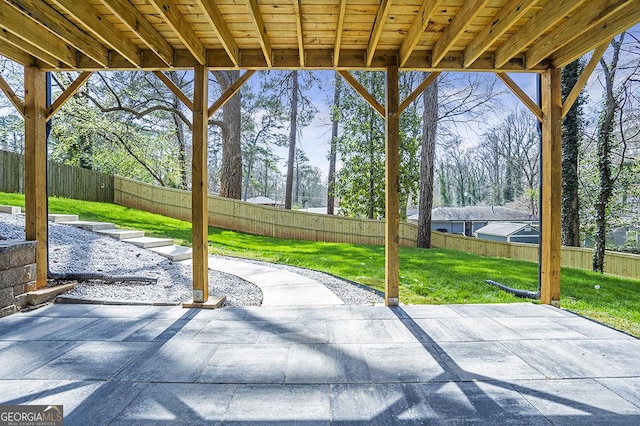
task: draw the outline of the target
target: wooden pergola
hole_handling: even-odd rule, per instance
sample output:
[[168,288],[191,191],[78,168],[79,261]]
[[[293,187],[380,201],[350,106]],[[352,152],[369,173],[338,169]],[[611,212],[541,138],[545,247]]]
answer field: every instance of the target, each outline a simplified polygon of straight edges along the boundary
[[[0,54],[25,66],[24,101],[0,78],[0,87],[25,119],[25,155],[26,239],[37,241],[37,287],[46,286],[47,272],[46,153],[46,123],[95,70],[154,70],[193,112],[192,220],[193,228],[193,295],[195,304],[208,301],[207,200],[207,118],[236,93],[255,70],[282,69],[336,69],[386,120],[386,305],[398,305],[399,269],[399,202],[398,191],[399,155],[399,115],[442,71],[494,72],[523,102],[542,123],[542,220],[541,303],[560,305],[561,122],[613,37],[640,22],[640,0],[0,0]],[[560,68],[594,49],[593,59],[569,96],[562,102],[560,87]],[[349,74],[349,70],[386,70],[386,105],[381,105]],[[247,71],[210,106],[207,100],[209,69],[241,69]],[[45,72],[62,70],[81,71],[79,78],[51,105],[46,104]],[[534,72],[542,74],[542,106],[538,106],[509,77],[506,72]],[[398,72],[408,70],[428,71],[432,73],[406,100],[399,99]],[[194,70],[194,97],[190,100],[160,71],[174,69]]]

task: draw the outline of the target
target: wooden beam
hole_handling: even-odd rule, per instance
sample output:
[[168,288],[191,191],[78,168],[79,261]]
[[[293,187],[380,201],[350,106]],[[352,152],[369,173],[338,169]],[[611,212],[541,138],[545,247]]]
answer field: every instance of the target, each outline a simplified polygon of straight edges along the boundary
[[[12,46],[14,50],[18,50],[27,55],[29,55],[38,60],[51,67],[51,69],[58,69],[62,64],[57,58],[45,51],[33,45],[27,41],[19,37],[12,32],[8,31],[0,25],[0,40],[4,41],[4,43],[0,43],[0,45],[6,45]],[[76,66],[70,66],[70,69],[74,69]],[[4,46],[0,48],[4,50]]]
[[215,32],[223,47],[236,67],[240,65],[240,58],[239,49],[237,44],[221,14],[215,2],[208,0],[196,0],[205,13],[204,15]]
[[298,46],[299,59],[299,63],[300,67],[305,67],[305,58],[304,37],[303,28],[301,7],[300,0],[293,0],[294,6],[294,11],[296,19],[296,31]]
[[342,35],[344,23],[345,14],[346,10],[346,0],[340,0],[340,6],[337,23],[336,32],[336,38],[334,46],[333,59],[333,66],[337,67],[339,62],[340,54],[342,39]]
[[67,87],[61,95],[53,102],[51,106],[47,108],[46,121],[49,121],[53,116],[66,102],[70,98],[79,90],[90,77],[94,73],[90,71],[85,71],[80,74],[69,87]]
[[160,58],[169,66],[173,66],[173,56],[174,50],[166,40],[138,10],[127,0],[101,0],[104,5],[131,31],[135,34]]
[[400,115],[399,108],[399,76],[397,66],[387,67],[386,80],[385,151],[385,306],[397,306],[399,302],[399,208],[399,176],[400,152],[399,119]]
[[541,267],[541,303],[560,307],[561,236],[562,171],[562,140],[561,127],[562,121],[561,78],[559,69],[550,69],[542,75],[542,93],[544,118],[542,122],[541,172],[542,176],[541,191],[542,196],[541,217],[541,242],[542,246]]
[[258,37],[261,49],[262,49],[268,67],[272,67],[272,50],[267,33],[265,24],[257,0],[246,0],[249,11],[252,21],[258,32]]
[[[24,66],[33,66],[36,59],[32,56],[21,49],[7,42],[8,43],[0,43],[0,54],[6,58],[10,59]],[[3,34],[8,32],[0,30],[0,40],[4,40]]]
[[108,49],[98,41],[82,31],[56,10],[42,0],[11,0],[11,4],[20,9],[32,19],[43,27],[54,33],[88,57],[103,66],[107,66],[109,54]]
[[25,199],[25,240],[37,241],[36,256],[36,287],[41,288],[46,287],[47,283],[48,216],[47,211],[47,182],[46,123],[45,119],[46,109],[46,84],[45,73],[34,67],[25,67],[25,153],[24,157]]
[[194,68],[194,87],[192,145],[192,219],[193,279],[193,303],[205,303],[208,299],[208,170],[207,154],[208,150],[208,122],[207,113],[208,101],[207,97],[208,91],[208,72],[204,65],[199,65]]
[[566,116],[581,92],[593,72],[609,46],[609,42],[606,42],[596,48],[589,62],[582,72],[571,91],[563,102],[562,113],[562,119]]
[[445,29],[442,35],[435,44],[432,53],[432,65],[435,66],[440,63],[447,53],[464,33],[465,29],[469,26],[472,20],[480,13],[490,0],[466,0],[449,25]]
[[379,6],[370,36],[366,53],[366,62],[367,66],[371,65],[379,40],[392,4],[392,0],[381,0],[380,6]]
[[206,63],[206,50],[202,42],[194,31],[192,25],[185,20],[173,0],[148,0],[164,20],[166,24],[170,26],[174,33],[186,46],[196,60],[198,64],[203,65]]
[[440,72],[431,72],[427,78],[399,105],[399,112],[402,113],[417,97],[421,95],[428,86],[433,83],[440,74]]
[[385,107],[378,102],[375,97],[370,94],[348,71],[343,71],[339,70],[338,72],[356,92],[360,94],[366,102],[370,104],[379,115],[384,118],[386,113]]
[[559,68],[563,67],[590,51],[594,45],[599,45],[612,39],[619,34],[637,24],[640,20],[640,8],[634,3],[627,6],[620,11],[616,18],[614,18],[596,28],[592,29],[587,37],[580,37],[570,44],[556,51],[551,57],[553,66]]
[[468,67],[489,48],[510,28],[535,5],[535,1],[527,0],[511,0],[505,4],[495,18],[494,17],[473,40],[464,51],[464,66]]
[[404,66],[422,37],[441,0],[424,0],[422,5],[403,41],[399,51],[400,66]]
[[[34,21],[26,16],[16,8],[6,6],[0,9],[0,27],[11,33],[14,37],[10,37],[9,41],[17,47],[22,48],[30,54],[39,58],[48,63],[52,62],[50,58],[55,58],[55,63],[61,62],[74,67],[76,64],[76,50],[58,37],[52,33],[44,29]],[[28,42],[25,44],[19,43],[16,38]]]
[[0,74],[0,89],[6,96],[20,115],[24,118],[25,114],[24,109],[25,109],[24,102],[18,97],[4,78]]
[[113,25],[108,21],[102,17],[95,7],[88,2],[84,1],[80,2],[76,0],[52,0],[52,2],[78,21],[98,39],[116,51],[129,61],[133,65],[137,67],[140,65],[140,55],[138,49]]
[[208,117],[211,117],[218,110],[222,107],[240,90],[245,83],[256,71],[254,70],[247,70],[221,94],[219,98],[209,107],[208,112]]
[[583,36],[589,38],[591,30],[594,28],[607,23],[610,18],[620,11],[623,7],[632,3],[638,8],[640,5],[636,0],[611,0],[604,2],[593,2],[587,7],[583,8],[580,12],[574,14],[565,20],[556,28],[535,42],[526,52],[526,61],[528,66],[533,66],[550,56],[561,47]]
[[521,100],[524,104],[536,117],[539,121],[543,121],[543,113],[541,108],[505,73],[496,73],[496,76],[503,81],[508,88],[513,92],[516,97]]
[[193,111],[193,102],[189,98],[174,82],[161,71],[155,71],[153,72],[182,102],[186,106]]
[[512,35],[499,47],[495,50],[495,67],[500,68],[510,60],[522,52],[536,39],[580,6],[586,0],[553,0],[546,5],[543,10],[535,15],[530,19],[517,31]]

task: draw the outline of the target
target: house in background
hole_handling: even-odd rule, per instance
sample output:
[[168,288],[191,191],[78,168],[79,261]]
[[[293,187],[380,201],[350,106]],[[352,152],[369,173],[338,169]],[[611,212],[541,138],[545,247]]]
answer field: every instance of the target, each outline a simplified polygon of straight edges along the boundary
[[475,235],[478,239],[482,239],[494,241],[520,243],[539,244],[539,228],[528,223],[496,222],[492,222],[476,231]]
[[[438,207],[432,210],[432,230],[442,232],[462,234],[471,238],[477,230],[485,226],[490,222],[518,222],[537,223],[538,218],[527,212],[500,206],[467,206],[463,207]],[[418,222],[418,213],[409,217],[408,220],[414,223]]]
[[270,206],[275,207],[276,205],[276,201],[264,196],[259,196],[257,197],[253,197],[245,200],[246,202],[259,205]]

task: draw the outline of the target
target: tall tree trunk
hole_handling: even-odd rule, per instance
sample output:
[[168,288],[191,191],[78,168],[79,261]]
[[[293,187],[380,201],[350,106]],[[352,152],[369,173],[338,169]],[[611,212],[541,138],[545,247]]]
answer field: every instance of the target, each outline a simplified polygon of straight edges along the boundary
[[[369,175],[369,198],[368,205],[369,203],[368,216],[367,214],[368,219],[374,219],[375,213],[375,174],[374,165],[375,157],[374,128],[374,121],[375,119],[373,110],[369,107],[369,135],[368,139],[369,143],[369,168],[370,166]],[[369,92],[373,94],[373,82]]]
[[292,80],[292,84],[290,120],[289,147],[288,164],[286,180],[285,197],[285,209],[292,209],[293,178],[294,176],[294,167],[296,148],[297,127],[298,105],[298,97],[299,87],[297,70],[291,71]]
[[[426,88],[423,94],[424,109],[423,116],[423,130],[421,152],[419,201],[417,246],[423,248],[431,248],[431,215],[433,204],[434,172],[434,168],[436,137],[438,114],[438,78],[433,83]],[[425,72],[425,79],[427,75]]]
[[[578,156],[580,143],[582,135],[583,115],[582,106],[584,99],[582,92],[564,119],[562,126],[562,244],[566,246],[580,247],[580,228],[578,186]],[[568,96],[583,71],[583,65],[580,58],[565,67],[562,71],[562,95],[564,100]]]
[[599,60],[605,75],[605,99],[603,113],[599,124],[597,145],[599,178],[599,192],[595,207],[596,215],[595,222],[596,226],[594,251],[592,263],[593,271],[604,272],[604,262],[606,243],[606,215],[607,207],[613,191],[613,182],[611,168],[611,144],[613,137],[613,123],[618,106],[618,102],[614,94],[613,89],[621,45],[625,35],[623,32],[619,39],[612,40],[613,52],[611,63],[607,64],[604,59]]
[[[220,172],[220,195],[223,197],[241,200],[242,188],[242,168],[241,131],[241,93],[237,92],[223,107],[223,126],[221,126],[222,134],[222,162]],[[222,92],[225,90],[239,78],[239,71],[234,70],[232,71],[215,71],[214,74],[220,86]]]
[[335,75],[335,85],[332,118],[332,130],[330,146],[328,181],[327,202],[327,214],[334,215],[335,203],[336,164],[337,154],[338,130],[339,118],[338,113],[340,105],[340,98],[342,81],[342,77],[337,73]]

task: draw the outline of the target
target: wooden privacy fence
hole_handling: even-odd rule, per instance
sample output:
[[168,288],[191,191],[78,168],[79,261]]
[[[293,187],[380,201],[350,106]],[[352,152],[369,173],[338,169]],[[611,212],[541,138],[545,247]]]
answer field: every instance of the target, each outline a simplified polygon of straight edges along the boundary
[[[218,227],[265,236],[329,242],[341,242],[357,244],[384,245],[384,222],[378,221],[291,211],[213,196],[209,196],[209,225]],[[191,192],[151,185],[124,178],[114,177],[114,202],[123,205],[187,221],[191,221]],[[491,241],[433,231],[432,236],[432,247],[441,248],[467,252],[490,257],[501,257],[534,262],[538,263],[538,249],[537,245]],[[614,275],[640,279],[640,256],[631,254],[607,251],[605,258],[605,272]],[[591,249],[562,247],[562,266],[590,270],[593,251]],[[416,247],[417,226],[409,223],[400,223],[400,242],[401,246]]]
[[[114,191],[113,186],[114,176],[64,164],[48,160],[47,169],[49,195],[90,201],[107,202],[112,203]],[[0,192],[24,193],[24,158],[21,154],[0,150]]]

